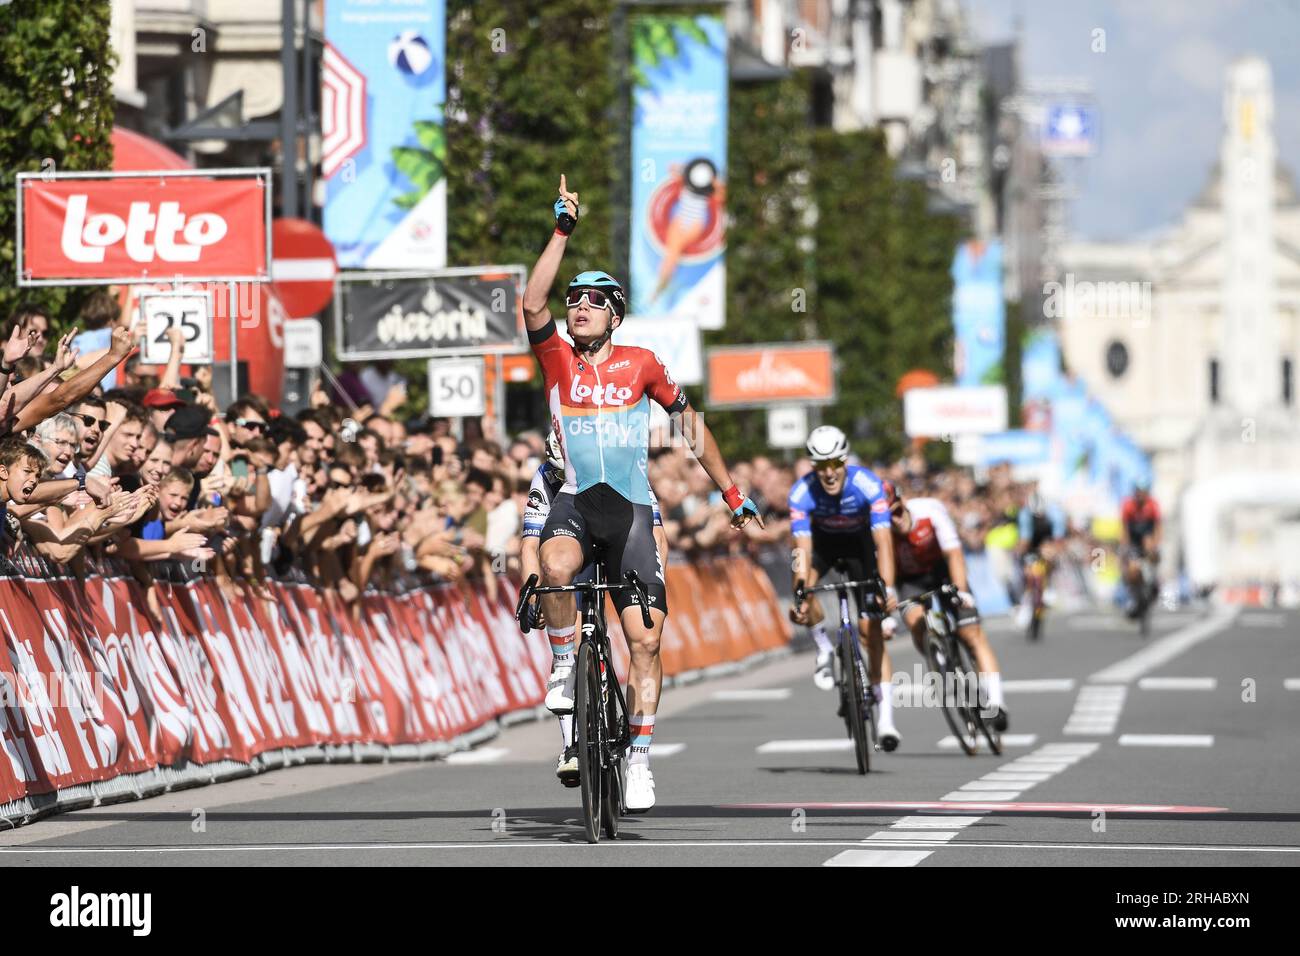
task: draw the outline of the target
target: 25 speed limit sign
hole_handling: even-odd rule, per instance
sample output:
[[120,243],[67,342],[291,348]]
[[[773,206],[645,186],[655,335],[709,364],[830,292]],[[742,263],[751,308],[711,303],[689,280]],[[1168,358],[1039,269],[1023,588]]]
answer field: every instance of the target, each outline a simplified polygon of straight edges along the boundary
[[213,360],[212,310],[210,294],[199,291],[180,292],[147,292],[139,295],[140,311],[146,327],[141,359],[144,364],[165,364],[170,358],[171,348],[167,333],[170,327],[179,327],[184,334],[183,362],[187,364],[210,364]]
[[429,391],[430,413],[433,417],[476,417],[485,414],[484,362],[481,357],[469,358],[429,360]]

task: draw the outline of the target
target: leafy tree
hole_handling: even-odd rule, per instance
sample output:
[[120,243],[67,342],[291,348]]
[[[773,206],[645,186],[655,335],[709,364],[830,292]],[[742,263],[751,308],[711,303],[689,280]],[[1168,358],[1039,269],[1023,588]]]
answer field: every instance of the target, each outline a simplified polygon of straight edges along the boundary
[[[809,95],[805,76],[795,74],[777,82],[733,83],[730,90],[728,177],[727,326],[704,334],[705,346],[796,340],[811,337],[813,328],[808,310],[813,293],[810,216],[811,127],[809,121]],[[721,410],[707,419],[726,456],[745,457],[767,452],[766,412],[762,410]],[[701,390],[692,390],[692,399],[702,399]]]
[[15,232],[16,205],[15,174],[24,171],[108,170],[112,164],[111,134],[114,112],[111,78],[115,60],[110,43],[110,0],[18,0],[0,9],[0,201],[0,318],[5,318],[19,301],[37,301],[53,311],[57,327],[72,319],[80,305],[93,289],[86,287],[16,288],[16,265]]
[[951,368],[951,257],[962,226],[950,217],[934,215],[927,210],[928,192],[921,183],[899,181],[879,130],[839,133],[825,128],[813,134],[813,182],[817,208],[815,272],[817,295],[814,311],[819,336],[834,343],[837,363],[838,402],[827,411],[826,420],[847,430],[858,453],[871,460],[895,457],[903,448],[902,407],[894,392],[900,376],[911,369],[924,368],[946,376]]
[[[616,78],[611,62],[611,0],[506,0],[492,3],[447,0],[446,46],[447,93],[442,150],[448,189],[448,265],[523,264],[530,269],[555,226],[552,209],[561,172],[581,198],[580,223],[570,242],[565,269],[603,268],[619,272],[611,257],[611,181],[619,131],[613,119]],[[425,361],[415,360],[398,364],[410,387],[405,412],[416,415],[427,409]],[[552,290],[551,313],[562,314],[563,284]]]

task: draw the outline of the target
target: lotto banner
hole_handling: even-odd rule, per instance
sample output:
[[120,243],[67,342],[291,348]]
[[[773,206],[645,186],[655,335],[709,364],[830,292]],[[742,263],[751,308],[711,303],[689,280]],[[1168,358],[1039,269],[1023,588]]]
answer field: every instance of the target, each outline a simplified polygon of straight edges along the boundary
[[727,34],[721,17],[650,14],[629,18],[631,76],[633,81],[631,147],[632,217],[630,235],[630,314],[634,316],[685,319],[704,329],[722,328],[725,314],[725,202],[727,169],[728,65]]
[[265,281],[269,276],[271,244],[269,233],[269,171],[251,169],[216,175],[190,171],[143,175],[104,173],[51,175],[23,173],[16,178],[21,202],[18,285],[129,283],[165,280],[226,280]]
[[[520,634],[513,617],[513,585],[434,586],[397,595],[370,593],[350,607],[335,594],[299,584],[266,583],[257,588],[203,581],[145,586],[124,575],[37,578],[15,575],[0,577],[0,804],[6,819],[21,820],[31,812],[22,799],[163,769],[193,773],[190,767],[227,761],[246,765],[265,752],[324,744],[404,745],[451,740],[508,713],[534,709],[543,699],[551,661],[544,633]],[[790,631],[770,583],[754,562],[732,557],[668,567],[670,613],[662,644],[666,675],[739,660],[786,644]],[[609,627],[616,672],[626,681],[629,654],[611,604]],[[138,779],[128,788],[146,792]]]
[[327,0],[325,7],[325,46],[322,61],[322,174],[326,182],[323,230],[334,246],[340,268],[440,268],[446,263],[446,147],[443,123],[445,96],[445,0]]

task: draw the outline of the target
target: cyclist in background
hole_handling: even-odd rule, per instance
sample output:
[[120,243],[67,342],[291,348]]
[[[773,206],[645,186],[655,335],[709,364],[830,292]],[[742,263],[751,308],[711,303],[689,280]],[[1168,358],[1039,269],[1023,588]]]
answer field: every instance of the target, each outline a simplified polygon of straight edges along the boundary
[[[558,199],[554,202],[555,229],[530,274],[522,301],[529,341],[541,367],[552,429],[561,441],[566,476],[542,530],[539,554],[543,586],[568,586],[601,549],[611,581],[621,581],[626,571],[634,570],[647,587],[652,625],[647,628],[630,590],[610,592],[629,646],[628,717],[631,736],[624,795],[628,812],[643,813],[655,805],[654,779],[650,769],[650,748],[662,681],[660,641],[667,610],[666,578],[653,531],[651,498],[647,471],[652,399],[667,411],[699,462],[722,491],[737,530],[758,516],[757,509],[733,483],[713,435],[654,352],[642,348],[613,345],[611,338],[626,314],[626,298],[621,283],[600,270],[582,272],[569,283],[565,298],[567,331],[573,342],[562,338],[546,304],[580,213],[578,198],[561,175]],[[576,604],[572,593],[553,593],[542,598],[553,659],[545,704],[554,714],[569,715],[574,709]]]
[[[945,505],[936,498],[913,498],[905,500],[892,483],[884,481],[884,491],[890,509],[899,598],[906,601],[947,584],[955,586],[959,592],[956,613],[957,636],[970,648],[979,671],[979,681],[986,698],[979,703],[991,712],[991,725],[1000,732],[1007,729],[1008,717],[1003,697],[1001,676],[997,660],[983,631],[977,606],[968,582],[963,551],[957,530]],[[914,643],[924,658],[924,640],[926,635],[925,608],[912,604],[902,615],[912,634]]]
[[[886,600],[883,609],[865,587],[857,589],[855,597],[859,613],[859,633],[867,648],[868,673],[878,713],[877,726],[882,750],[895,751],[901,739],[892,719],[891,665],[883,643],[882,617],[897,608],[894,558],[889,512],[881,481],[869,468],[848,464],[849,444],[844,432],[832,426],[822,426],[811,431],[806,448],[815,470],[794,483],[789,496],[793,545],[792,565],[796,585],[801,579],[810,587],[839,561],[844,560],[850,580],[864,580],[879,576],[885,585]],[[834,645],[826,633],[821,606],[814,598],[792,608],[790,617],[795,623],[808,626],[817,648],[815,684],[825,691],[835,686],[833,671]]]
[[1018,550],[1024,577],[1024,585],[1017,614],[1018,627],[1028,627],[1032,618],[1048,602],[1046,594],[1055,556],[1054,542],[1064,535],[1064,523],[1062,514],[1050,512],[1047,503],[1035,486],[1030,489],[1024,506],[1020,509],[1017,520],[1019,535]]
[[[1143,564],[1148,561],[1152,567],[1157,563],[1161,541],[1162,521],[1160,510],[1155,500],[1149,495],[1149,485],[1145,482],[1139,482],[1135,487],[1133,495],[1123,502],[1121,508],[1122,537],[1121,550],[1125,580],[1130,597],[1129,616],[1137,616],[1142,603],[1135,598],[1143,584],[1144,573]],[[1154,572],[1150,586],[1154,590]]]

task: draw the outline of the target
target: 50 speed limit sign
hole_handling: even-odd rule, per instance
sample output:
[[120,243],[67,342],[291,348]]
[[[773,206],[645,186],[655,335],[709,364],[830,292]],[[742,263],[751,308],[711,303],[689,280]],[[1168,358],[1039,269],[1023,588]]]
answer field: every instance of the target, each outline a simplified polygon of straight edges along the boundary
[[469,358],[429,360],[429,393],[430,415],[441,418],[476,417],[485,414],[484,362],[481,357]]
[[139,297],[140,312],[144,321],[145,333],[141,359],[144,364],[165,364],[170,358],[171,348],[167,333],[171,327],[179,327],[184,334],[183,362],[187,364],[210,364],[213,360],[212,312],[211,297],[207,291],[185,291],[181,292],[144,292]]

